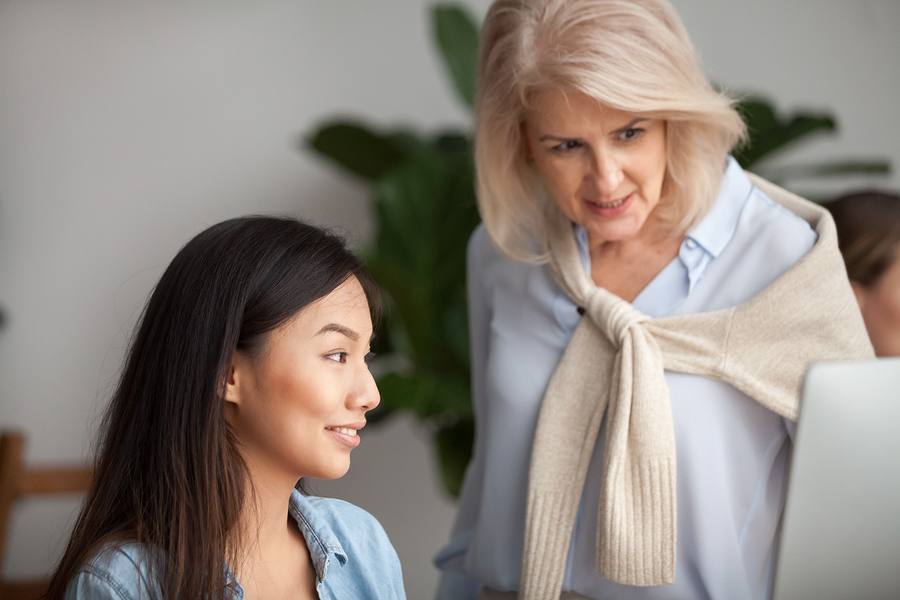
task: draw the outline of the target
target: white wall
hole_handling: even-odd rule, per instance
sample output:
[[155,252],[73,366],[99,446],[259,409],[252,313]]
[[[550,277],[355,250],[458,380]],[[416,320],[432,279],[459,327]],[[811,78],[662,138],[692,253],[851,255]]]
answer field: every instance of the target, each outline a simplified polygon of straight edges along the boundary
[[[453,97],[429,42],[425,0],[301,2],[160,2],[7,0],[0,4],[0,302],[11,320],[0,334],[0,425],[22,427],[32,438],[29,462],[78,460],[86,456],[100,409],[106,401],[141,304],[168,261],[187,239],[215,221],[247,213],[281,213],[343,228],[358,247],[372,231],[365,188],[296,148],[297,137],[322,119],[338,114],[363,116],[377,124],[407,123],[423,129],[465,124],[467,116]],[[900,173],[900,119],[895,118],[900,92],[900,4],[894,0],[786,0],[730,1],[677,0],[678,6],[713,78],[736,89],[766,92],[787,110],[803,106],[831,109],[840,118],[842,132],[786,154],[785,159],[800,160],[858,155],[890,157]],[[410,599],[429,597],[437,579],[428,559],[445,539],[452,520],[452,504],[439,494],[426,433],[404,418],[368,434],[346,479],[316,487],[363,505],[382,520],[403,559]],[[46,572],[65,538],[76,503],[34,502],[17,510],[5,573],[25,576]],[[898,189],[900,175],[869,182]],[[469,1],[475,15],[483,15],[488,0]],[[844,181],[831,183],[831,191],[867,181]]]

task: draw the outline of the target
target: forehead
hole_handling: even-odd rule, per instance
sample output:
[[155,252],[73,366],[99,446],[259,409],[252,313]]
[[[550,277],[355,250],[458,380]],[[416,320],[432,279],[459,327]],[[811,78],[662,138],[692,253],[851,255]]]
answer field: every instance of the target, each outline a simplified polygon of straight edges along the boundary
[[372,323],[368,301],[362,286],[356,277],[351,276],[333,291],[302,309],[286,326],[293,332],[313,337],[325,324],[334,323],[345,326],[359,333],[362,339],[368,340],[372,331]]
[[525,118],[529,126],[538,129],[568,127],[593,127],[614,128],[619,127],[638,116],[637,114],[624,111],[606,105],[580,92],[554,88],[538,90],[530,96]]

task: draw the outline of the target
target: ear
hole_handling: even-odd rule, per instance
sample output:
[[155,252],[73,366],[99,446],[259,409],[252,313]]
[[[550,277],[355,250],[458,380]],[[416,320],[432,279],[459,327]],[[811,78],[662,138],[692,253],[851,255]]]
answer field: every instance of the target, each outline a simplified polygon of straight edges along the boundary
[[226,403],[230,403],[236,407],[240,405],[246,393],[247,384],[251,379],[250,374],[251,362],[245,354],[239,351],[235,351],[225,379],[222,397]]

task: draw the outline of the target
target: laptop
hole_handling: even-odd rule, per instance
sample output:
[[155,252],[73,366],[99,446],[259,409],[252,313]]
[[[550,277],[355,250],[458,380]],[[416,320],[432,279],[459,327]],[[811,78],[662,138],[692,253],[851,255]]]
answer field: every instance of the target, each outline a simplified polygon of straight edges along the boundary
[[808,372],[803,389],[792,464],[774,579],[773,600],[900,600],[900,357],[867,361],[814,364]]

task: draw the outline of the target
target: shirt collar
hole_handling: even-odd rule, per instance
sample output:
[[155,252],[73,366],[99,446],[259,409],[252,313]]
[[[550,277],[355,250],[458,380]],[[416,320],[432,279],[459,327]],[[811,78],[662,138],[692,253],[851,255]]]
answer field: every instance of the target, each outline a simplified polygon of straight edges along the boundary
[[734,236],[743,208],[752,191],[753,185],[741,167],[733,157],[729,156],[726,162],[726,167],[715,203],[705,217],[687,232],[687,238],[691,239],[699,245],[713,257],[718,257]]
[[312,502],[297,490],[292,491],[289,507],[289,512],[296,522],[303,535],[309,549],[310,554],[319,582],[325,581],[331,557],[335,557],[341,565],[345,564],[348,557],[327,519],[321,515]]
[[[341,565],[345,564],[348,556],[325,518],[320,515],[313,504],[296,489],[293,489],[289,504],[289,513],[294,519],[305,539],[319,582],[325,581],[331,555],[335,557]],[[244,596],[244,590],[233,574],[227,563],[224,568],[226,584],[232,588],[231,599],[236,600],[242,600]]]

